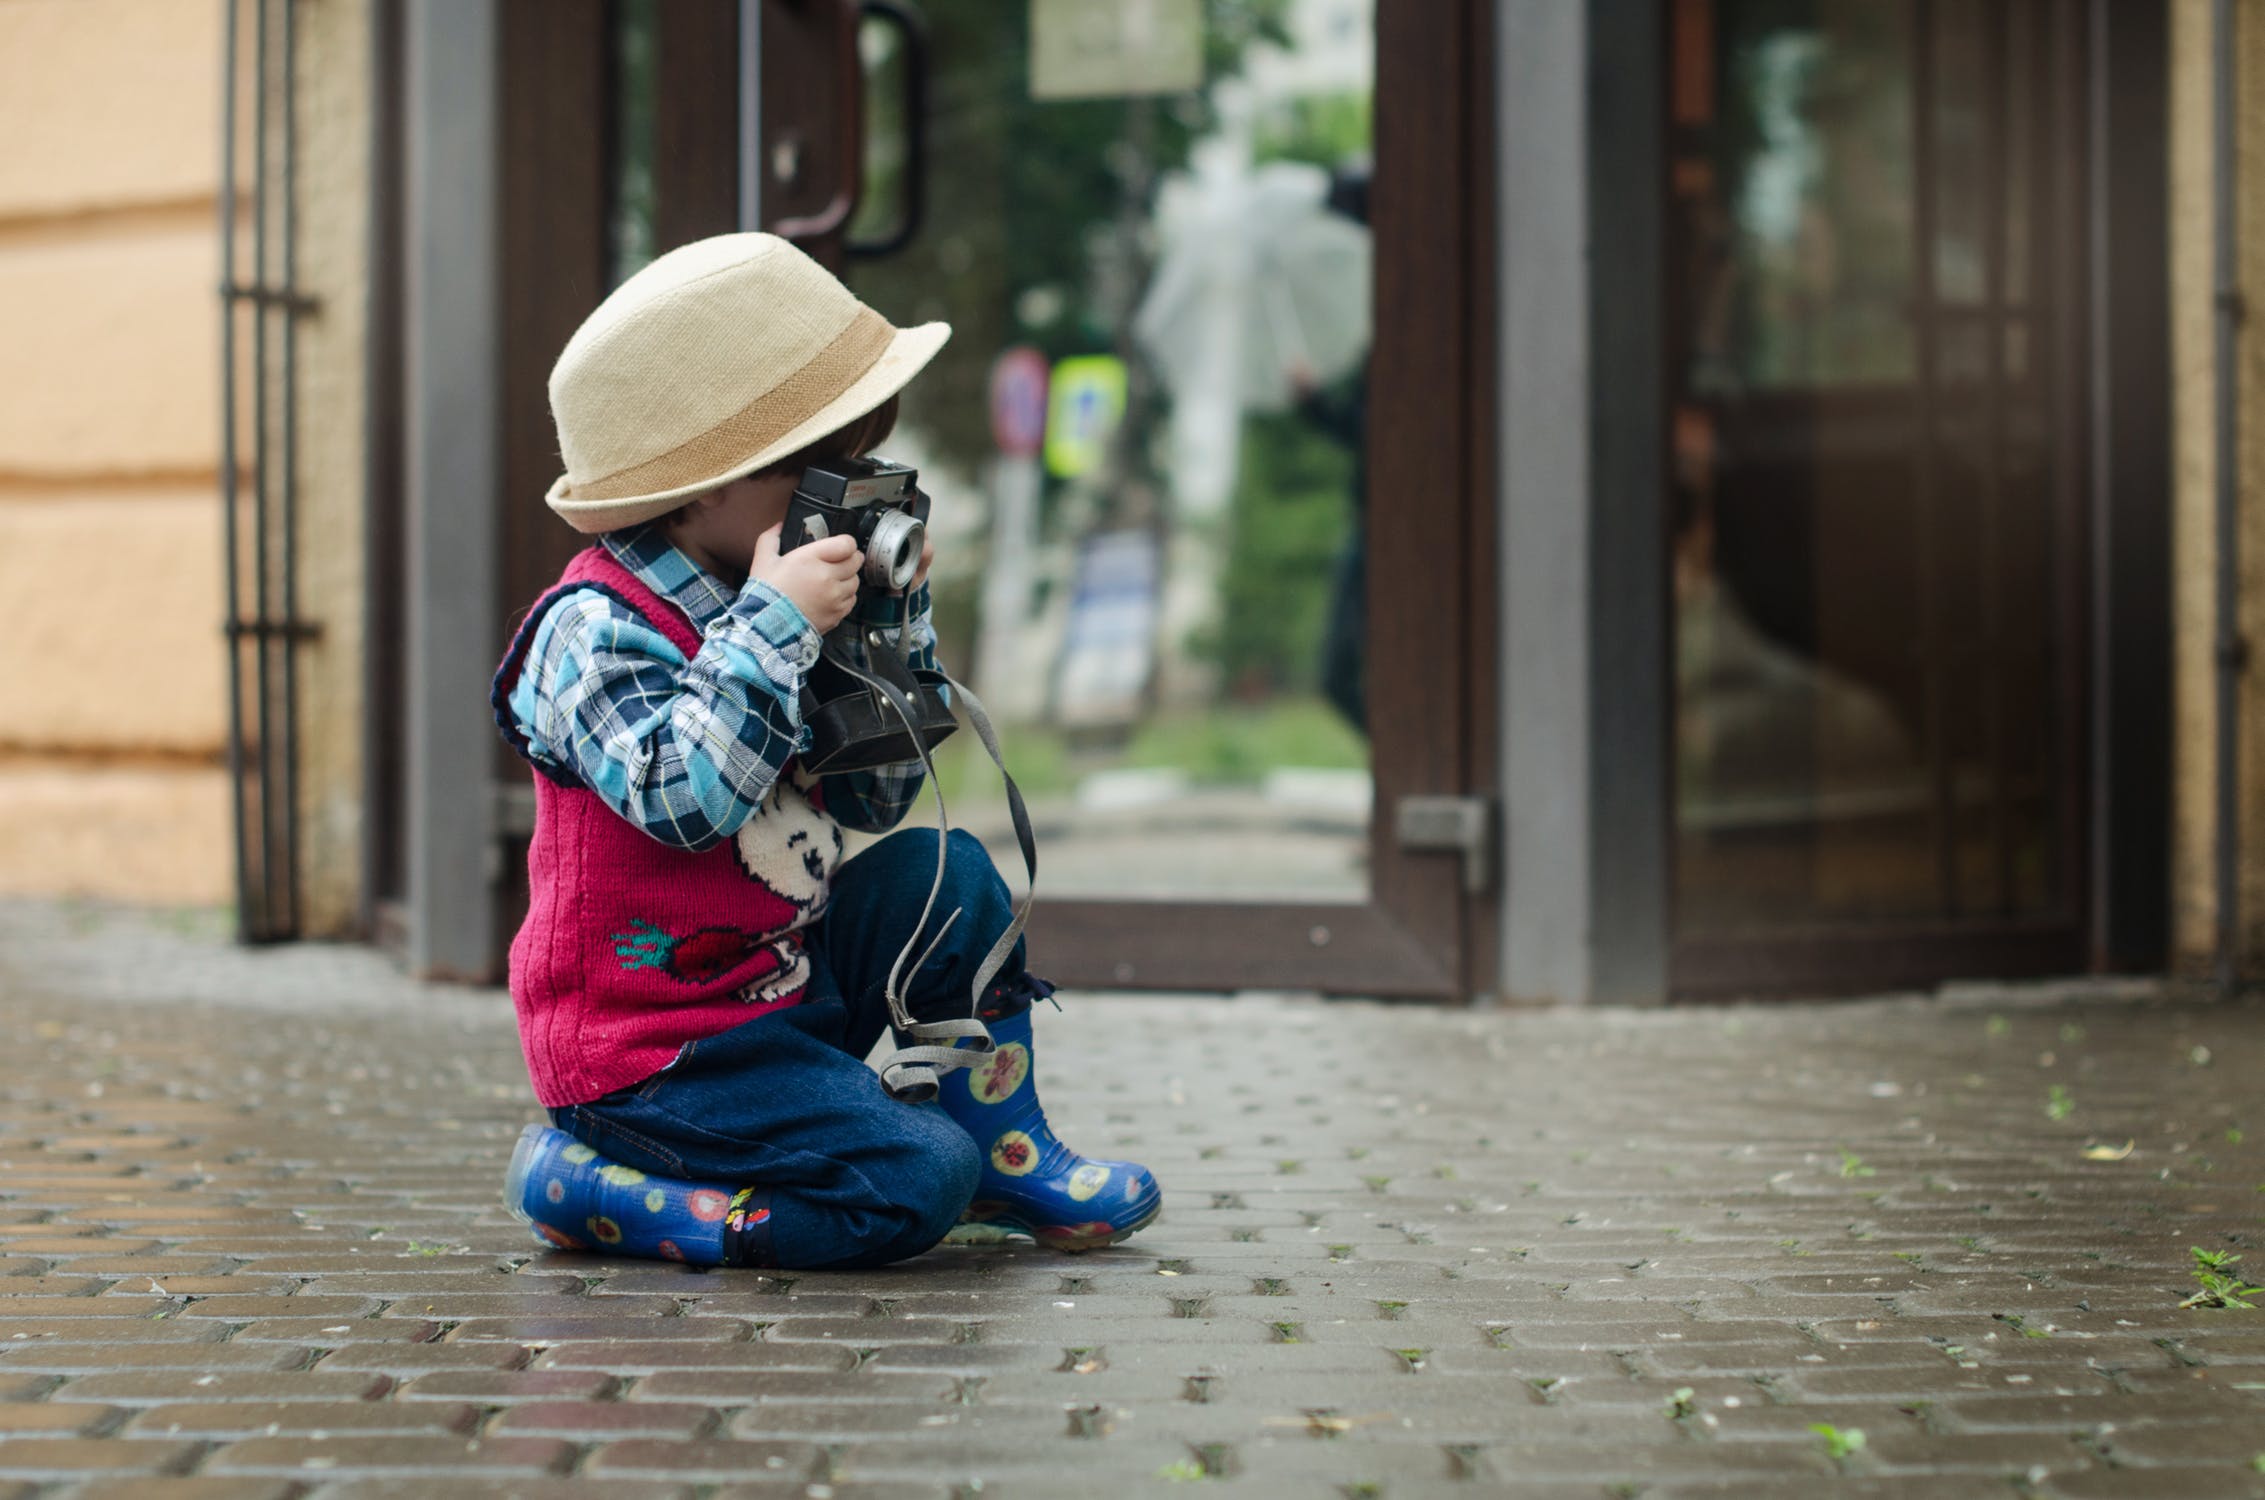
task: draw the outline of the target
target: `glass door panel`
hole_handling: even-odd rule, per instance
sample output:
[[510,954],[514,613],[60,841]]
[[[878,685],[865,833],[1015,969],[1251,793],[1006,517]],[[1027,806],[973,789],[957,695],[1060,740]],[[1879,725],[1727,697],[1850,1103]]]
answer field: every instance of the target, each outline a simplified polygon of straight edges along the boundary
[[1677,0],[1671,158],[1673,307],[1677,936],[1688,943],[1808,936],[2073,930],[2078,859],[2074,817],[2079,536],[2072,520],[2080,451],[2067,409],[2076,371],[2071,174],[2065,170],[2073,10],[2052,0],[1973,5],[1911,0]]
[[[858,293],[899,321],[947,319],[955,338],[907,394],[889,456],[917,465],[935,501],[935,612],[943,657],[986,701],[1035,817],[1048,896],[1364,900],[1372,774],[1365,730],[1363,480],[1372,269],[1367,210],[1376,53],[1373,0],[1299,0],[1295,4],[956,0],[929,10],[925,219],[900,252],[860,259],[856,241],[889,230],[904,201],[903,30],[866,23],[866,185],[845,274]],[[948,742],[939,765],[954,821],[979,833],[1010,868],[1015,847],[997,777],[972,734]]]

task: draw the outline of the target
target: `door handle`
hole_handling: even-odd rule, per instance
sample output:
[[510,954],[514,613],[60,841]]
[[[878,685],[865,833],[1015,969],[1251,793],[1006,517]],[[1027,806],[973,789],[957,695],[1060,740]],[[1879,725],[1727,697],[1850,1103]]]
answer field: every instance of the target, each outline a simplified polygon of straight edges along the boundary
[[856,210],[861,191],[864,162],[862,72],[856,37],[863,9],[860,0],[810,0],[814,4],[831,7],[834,14],[834,55],[837,61],[836,99],[840,173],[833,196],[816,214],[779,220],[771,226],[772,232],[790,241],[819,240],[840,233]]
[[[902,117],[905,143],[905,159],[899,218],[888,232],[872,239],[849,239],[844,246],[848,256],[866,258],[884,256],[901,250],[917,233],[924,217],[929,54],[927,25],[920,13],[904,0],[861,0],[861,17],[882,21],[897,31],[903,51]],[[856,164],[862,178],[862,151]]]

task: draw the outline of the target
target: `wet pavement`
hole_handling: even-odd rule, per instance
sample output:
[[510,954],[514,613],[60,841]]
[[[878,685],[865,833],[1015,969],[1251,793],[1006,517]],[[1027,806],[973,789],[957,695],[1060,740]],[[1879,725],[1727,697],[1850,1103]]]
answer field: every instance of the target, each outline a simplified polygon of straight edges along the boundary
[[500,995],[410,986],[359,949],[230,950],[206,920],[0,905],[0,1500],[61,1497],[935,1497],[1193,1493],[1262,1496],[1754,1497],[2265,1497],[2265,1310],[2206,1304],[2195,1248],[2265,1276],[2265,1006],[2212,1004],[2134,985],[1962,991],[1941,999],[1654,1012],[1465,1012],[1261,996],[1222,999],[1077,996],[1041,1022],[1040,1082],[1059,1126],[1087,1151],[1147,1160],[1167,1185],[1165,1218],[1121,1248],[1073,1259],[1022,1245],[949,1245],[898,1269],[849,1275],[716,1272],[538,1250],[495,1200],[514,1137],[534,1113]]

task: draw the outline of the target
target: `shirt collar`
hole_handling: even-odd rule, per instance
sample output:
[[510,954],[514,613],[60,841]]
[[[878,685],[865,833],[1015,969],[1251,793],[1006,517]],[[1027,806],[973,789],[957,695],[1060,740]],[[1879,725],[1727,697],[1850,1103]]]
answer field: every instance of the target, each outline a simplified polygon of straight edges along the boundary
[[660,526],[643,525],[606,533],[601,540],[612,556],[648,587],[683,610],[696,630],[705,634],[712,621],[724,613],[738,596],[725,584],[699,567],[689,556],[669,542]]

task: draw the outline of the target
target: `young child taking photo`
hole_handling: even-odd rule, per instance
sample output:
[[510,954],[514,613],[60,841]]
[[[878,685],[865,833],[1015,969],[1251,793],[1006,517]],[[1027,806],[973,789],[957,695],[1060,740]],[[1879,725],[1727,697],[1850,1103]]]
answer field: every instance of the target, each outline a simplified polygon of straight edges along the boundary
[[[780,549],[781,524],[804,468],[870,454],[894,429],[898,394],[950,336],[943,323],[897,330],[792,244],[765,234],[729,234],[659,257],[611,294],[572,337],[549,378],[550,402],[566,467],[546,503],[594,544],[577,555],[518,628],[492,689],[498,725],[535,774],[537,816],[529,852],[531,907],[511,949],[510,982],[533,1086],[554,1127],[529,1126],[512,1160],[506,1203],[551,1244],[722,1265],[851,1269],[916,1256],[964,1220],[1019,1231],[1065,1251],[1113,1244],[1155,1218],[1162,1195],[1145,1167],[1078,1156],[1046,1124],[1033,1073],[1030,1007],[1052,987],[1027,971],[1019,940],[978,995],[974,982],[1015,916],[1008,890],[981,843],[954,831],[929,919],[940,832],[901,829],[845,861],[843,829],[883,834],[900,823],[924,782],[922,762],[821,775],[805,772],[801,690],[825,637],[857,603],[864,559],[847,535]],[[995,1046],[949,1052],[933,1101],[896,1098],[864,1060],[891,1023],[892,966],[934,945],[900,997],[915,1024],[980,1019]],[[912,664],[935,667],[926,578],[931,544],[902,603]]]

